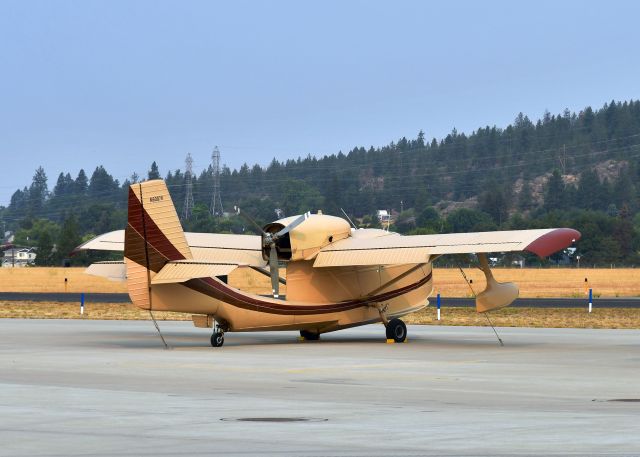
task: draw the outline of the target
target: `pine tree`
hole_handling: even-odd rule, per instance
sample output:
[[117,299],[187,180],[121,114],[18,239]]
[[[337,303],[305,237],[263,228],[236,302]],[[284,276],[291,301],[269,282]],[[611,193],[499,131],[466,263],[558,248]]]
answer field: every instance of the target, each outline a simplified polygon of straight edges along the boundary
[[81,196],[85,195],[88,189],[88,179],[86,174],[84,170],[80,168],[80,170],[74,184],[74,194]]
[[43,168],[40,166],[36,171],[33,177],[32,183],[29,189],[28,198],[28,207],[29,211],[32,216],[37,216],[44,207],[45,201],[48,196],[47,176]]
[[545,210],[550,211],[562,209],[564,208],[564,192],[565,186],[559,170],[555,169],[550,177],[546,187],[545,193],[544,206]]
[[148,172],[148,178],[149,180],[156,179],[160,179],[160,175],[158,167],[155,160],[153,162],[149,171]]
[[40,234],[37,245],[37,252],[35,262],[36,266],[47,266],[51,265],[52,259],[53,242],[49,231],[45,231]]
[[92,175],[87,192],[89,197],[98,200],[112,200],[120,188],[118,184],[102,165],[97,167]]
[[77,221],[74,215],[70,215],[65,218],[60,233],[56,247],[56,259],[60,264],[64,258],[65,259],[69,257],[74,248],[80,244],[81,240]]

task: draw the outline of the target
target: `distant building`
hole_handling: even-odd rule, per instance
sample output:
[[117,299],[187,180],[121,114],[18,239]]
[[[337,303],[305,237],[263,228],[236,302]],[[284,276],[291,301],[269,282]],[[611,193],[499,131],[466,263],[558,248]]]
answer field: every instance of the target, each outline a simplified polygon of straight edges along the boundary
[[377,212],[377,216],[380,223],[387,223],[390,221],[390,217],[391,217],[388,211],[386,210],[378,210]]
[[36,258],[36,254],[34,248],[10,248],[4,251],[4,255],[2,259],[2,267],[8,267],[6,268],[17,267],[22,267],[29,266],[34,264]]

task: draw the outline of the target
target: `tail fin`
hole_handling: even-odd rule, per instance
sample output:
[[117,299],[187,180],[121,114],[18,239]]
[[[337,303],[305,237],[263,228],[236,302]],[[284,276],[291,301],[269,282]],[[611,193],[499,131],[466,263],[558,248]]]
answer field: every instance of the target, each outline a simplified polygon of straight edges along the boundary
[[127,265],[127,272],[129,291],[132,301],[138,306],[145,308],[150,307],[148,295],[149,275],[154,276],[169,261],[187,259],[191,259],[192,255],[188,245],[176,211],[164,180],[152,180],[131,185],[129,190],[128,201],[128,220],[125,232],[124,255]]

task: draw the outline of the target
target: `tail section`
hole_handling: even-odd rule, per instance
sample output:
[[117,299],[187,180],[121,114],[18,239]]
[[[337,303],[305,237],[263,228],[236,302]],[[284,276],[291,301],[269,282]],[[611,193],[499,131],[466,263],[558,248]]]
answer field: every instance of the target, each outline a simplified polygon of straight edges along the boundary
[[149,291],[150,279],[169,261],[187,259],[191,259],[192,255],[188,245],[176,211],[165,183],[161,180],[153,180],[131,185],[129,190],[128,203],[128,220],[125,232],[124,255],[127,266],[127,276],[130,296],[134,304],[142,308],[148,309],[152,306],[149,301]]

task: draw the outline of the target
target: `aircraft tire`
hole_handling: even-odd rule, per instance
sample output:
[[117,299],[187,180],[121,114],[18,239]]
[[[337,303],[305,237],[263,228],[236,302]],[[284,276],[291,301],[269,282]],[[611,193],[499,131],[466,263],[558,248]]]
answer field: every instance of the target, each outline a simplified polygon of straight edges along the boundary
[[224,343],[224,334],[221,332],[217,332],[211,335],[211,345],[214,347],[221,347]]
[[405,341],[407,337],[407,331],[406,324],[402,320],[397,318],[392,318],[388,323],[386,327],[386,333],[387,339],[393,339],[396,343],[400,343]]
[[300,330],[300,336],[309,341],[315,341],[320,339],[320,334],[315,332],[313,332],[306,330]]

